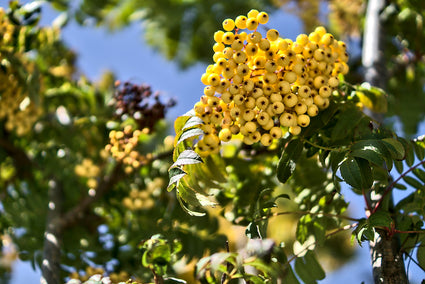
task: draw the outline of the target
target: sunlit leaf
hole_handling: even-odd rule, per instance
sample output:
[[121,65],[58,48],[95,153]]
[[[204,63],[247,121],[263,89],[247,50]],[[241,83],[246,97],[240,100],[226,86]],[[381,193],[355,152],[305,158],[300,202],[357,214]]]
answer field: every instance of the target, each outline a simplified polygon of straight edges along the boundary
[[277,177],[281,183],[285,183],[291,176],[295,170],[297,160],[300,156],[303,149],[303,143],[298,139],[293,139],[288,143],[283,151],[277,167]]

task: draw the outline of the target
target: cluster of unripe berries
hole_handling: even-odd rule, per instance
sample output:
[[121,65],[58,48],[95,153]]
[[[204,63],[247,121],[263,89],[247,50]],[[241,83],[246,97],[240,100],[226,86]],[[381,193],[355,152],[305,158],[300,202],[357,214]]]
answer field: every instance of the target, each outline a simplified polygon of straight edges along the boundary
[[318,27],[312,33],[299,35],[295,41],[281,38],[277,30],[269,29],[264,36],[257,30],[258,26],[268,22],[268,13],[252,10],[245,16],[238,16],[235,20],[227,19],[223,21],[223,29],[214,33],[214,64],[209,65],[201,78],[205,86],[204,93],[199,102],[195,104],[194,111],[203,121],[204,136],[197,144],[198,153],[206,155],[219,151],[220,144],[231,140],[234,135],[242,135],[244,143],[249,145],[258,142],[265,146],[271,145],[274,139],[280,139],[286,130],[297,136],[303,127],[308,127],[311,117],[315,117],[320,111],[328,107],[333,91],[339,84],[338,75],[348,73],[348,57],[345,43],[337,40],[323,27]]
[[82,163],[75,166],[74,170],[75,174],[81,177],[87,178],[87,185],[89,188],[93,188],[93,189],[97,187],[97,177],[99,176],[100,172],[100,168],[96,165],[95,165],[91,159],[83,159]]
[[123,131],[115,130],[110,131],[109,135],[110,143],[105,146],[105,150],[111,153],[112,156],[118,161],[123,163],[125,167],[125,172],[129,174],[133,172],[133,170],[138,168],[142,165],[146,163],[150,158],[149,153],[148,156],[141,155],[137,149],[137,147],[139,144],[139,139],[140,135],[144,134],[148,134],[150,131],[147,127],[142,130],[135,129],[130,125],[126,125]]
[[117,89],[115,93],[113,102],[115,107],[115,115],[123,120],[123,121],[129,118],[133,118],[138,125],[138,129],[148,128],[152,129],[156,122],[164,118],[167,109],[175,105],[175,101],[171,99],[165,103],[161,102],[159,92],[152,93],[151,87],[145,84],[139,85],[126,82],[122,84],[117,80],[116,85]]

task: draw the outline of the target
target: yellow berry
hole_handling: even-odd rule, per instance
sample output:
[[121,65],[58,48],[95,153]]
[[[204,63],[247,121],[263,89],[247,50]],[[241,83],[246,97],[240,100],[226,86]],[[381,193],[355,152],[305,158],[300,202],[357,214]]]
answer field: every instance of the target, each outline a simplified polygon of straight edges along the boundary
[[300,86],[298,90],[298,95],[303,98],[305,98],[309,97],[311,93],[311,89],[306,85],[302,85],[304,86]]
[[283,102],[286,107],[291,108],[295,106],[298,102],[298,99],[296,95],[292,93],[288,93],[290,94],[285,95],[283,99]]
[[249,56],[253,56],[257,53],[258,49],[257,45],[252,43],[250,43],[246,45],[245,50],[246,54]]
[[260,42],[262,38],[262,35],[258,32],[254,32],[249,34],[247,39],[249,43],[251,43],[256,44]]
[[269,41],[276,41],[279,37],[279,33],[278,31],[274,29],[271,29],[267,31],[266,36]]
[[243,49],[244,45],[242,40],[238,39],[239,40],[234,40],[231,45],[231,48],[234,50],[239,51]]
[[318,115],[319,111],[318,107],[314,104],[312,104],[312,105],[308,107],[307,112],[307,113],[310,117],[314,117],[314,116]]
[[233,55],[233,59],[234,59],[236,63],[243,63],[247,60],[247,56],[245,52],[241,50],[236,52]]
[[247,17],[249,18],[253,17],[256,18],[259,13],[259,11],[255,9],[252,9],[248,12]]
[[221,43],[216,42],[213,47],[214,52],[220,52],[224,50],[225,46]]
[[325,86],[320,87],[319,91],[319,95],[324,98],[326,98],[330,96],[331,94],[331,90],[328,86],[324,85]]
[[279,127],[276,126],[271,128],[269,134],[270,132],[271,137],[274,139],[280,139],[282,136],[282,129]]
[[300,126],[293,126],[289,127],[289,131],[292,135],[296,135],[295,136],[300,134],[302,129],[301,128]]
[[297,121],[298,125],[303,126],[301,127],[305,127],[309,125],[310,123],[310,117],[307,115],[303,114],[298,116]]
[[257,128],[257,124],[255,122],[249,121],[250,122],[246,122],[244,126],[247,132],[249,133],[253,133],[255,132]]
[[284,76],[284,80],[291,84],[295,82],[297,80],[297,76],[295,72],[289,71],[290,72],[286,72]]
[[335,88],[338,87],[339,83],[339,82],[338,78],[334,77],[330,77],[332,78],[329,78],[328,83],[331,88]]
[[224,32],[220,30],[218,32],[217,30],[214,34],[214,40],[218,43],[222,43],[222,39]]
[[326,29],[322,26],[319,26],[315,28],[314,32],[316,33],[321,37],[326,33]]
[[258,45],[261,50],[265,51],[269,50],[271,45],[269,40],[265,38],[262,38],[259,43],[259,45]]
[[204,89],[204,94],[207,96],[213,96],[215,93],[215,88],[211,86],[206,86]]
[[298,43],[300,45],[305,46],[308,42],[309,40],[307,35],[305,34],[301,34],[299,35],[298,35],[296,39],[296,43]]
[[235,27],[235,22],[231,19],[227,19],[223,21],[222,25],[224,30],[227,31],[232,31]]
[[219,145],[220,141],[218,137],[214,134],[209,134],[204,136],[203,140],[206,146],[211,147],[217,147]]
[[219,136],[218,136],[221,141],[226,142],[230,141],[232,137],[232,133],[230,129],[229,128],[225,128],[223,129],[219,132]]
[[266,112],[262,111],[264,112],[259,113],[257,117],[257,123],[262,126],[266,125],[266,123],[267,125],[270,119],[270,115]]
[[320,43],[326,45],[331,45],[334,39],[333,35],[329,33],[325,33],[321,38]]
[[209,75],[207,80],[209,85],[213,86],[217,86],[220,82],[220,76],[217,74],[214,73]]
[[247,17],[242,15],[238,16],[235,20],[235,24],[238,29],[245,29],[246,27],[247,21]]
[[283,95],[288,94],[291,90],[290,84],[286,81],[283,81],[279,82],[277,87],[278,87],[279,92]]
[[222,43],[228,45],[232,44],[232,43],[234,39],[234,34],[231,32],[225,32],[222,36]]
[[298,115],[306,113],[307,109],[307,105],[301,102],[299,102],[294,108],[295,111]]
[[279,116],[279,122],[281,126],[288,127],[296,125],[297,123],[295,116],[293,114],[286,112]]
[[273,110],[274,114],[280,114],[284,112],[285,108],[284,104],[281,102],[274,102],[272,105]]
[[258,26],[258,23],[257,18],[248,18],[246,26],[248,30],[256,30]]
[[268,22],[269,18],[268,14],[265,12],[261,12],[257,15],[257,19],[260,24],[266,24]]

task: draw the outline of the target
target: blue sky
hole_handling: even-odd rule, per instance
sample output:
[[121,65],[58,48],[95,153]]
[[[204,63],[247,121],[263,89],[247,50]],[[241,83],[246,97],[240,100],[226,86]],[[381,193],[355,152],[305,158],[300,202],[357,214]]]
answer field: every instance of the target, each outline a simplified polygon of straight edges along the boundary
[[[168,118],[171,120],[191,109],[194,103],[198,101],[204,87],[199,79],[207,65],[199,64],[185,70],[180,70],[177,65],[167,60],[143,43],[143,31],[140,24],[135,24],[114,33],[109,32],[102,28],[84,27],[78,26],[75,22],[71,22],[63,31],[63,37],[69,46],[78,53],[78,68],[91,79],[96,80],[106,70],[112,70],[121,81],[129,80],[139,83],[150,83],[155,91],[159,91],[168,97],[177,98],[178,105],[169,111]],[[334,273],[330,273],[323,283],[362,283],[360,282],[371,283],[371,269],[367,243],[363,248],[358,250],[358,255],[355,260]],[[268,26],[272,26],[281,32],[286,37],[294,39],[302,30],[300,22],[295,16],[279,11],[272,15]],[[39,272],[33,272],[31,267],[27,263],[17,262],[11,284],[39,283]],[[363,201],[348,190],[343,190],[348,199],[352,200],[350,208],[357,217],[364,217]],[[58,14],[46,6],[43,15],[42,25],[48,25]],[[416,283],[419,283],[422,278],[419,270],[413,268],[410,272],[416,275]]]

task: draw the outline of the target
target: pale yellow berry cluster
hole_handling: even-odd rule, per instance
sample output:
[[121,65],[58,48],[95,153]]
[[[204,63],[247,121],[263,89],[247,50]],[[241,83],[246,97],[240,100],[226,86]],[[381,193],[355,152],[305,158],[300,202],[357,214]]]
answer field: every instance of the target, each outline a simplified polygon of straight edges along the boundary
[[[75,279],[79,280],[83,282],[88,281],[91,276],[98,275],[104,275],[105,273],[104,269],[102,268],[97,268],[89,266],[90,267],[87,267],[83,273],[74,272],[69,275],[70,280],[71,279]],[[130,283],[129,279],[131,279],[130,275],[126,271],[122,271],[118,273],[114,272],[108,275],[110,282],[107,283],[121,283],[129,281]],[[139,283],[140,279],[136,279],[136,280],[131,281],[131,283]]]
[[[19,137],[29,133],[33,126],[40,116],[42,112],[41,108],[37,106],[24,89],[16,75],[18,72],[10,63],[8,59],[0,52],[0,62],[1,66],[0,71],[0,123],[4,123],[6,130],[10,132],[15,132]],[[18,32],[17,27],[23,29],[24,28],[12,24],[9,19],[3,8],[0,8],[0,48],[2,51],[13,52],[13,47],[11,43],[13,36]],[[30,62],[25,62],[26,67],[29,74],[33,71],[35,65]],[[25,58],[20,58],[24,62]]]
[[148,183],[145,189],[140,190],[137,188],[131,188],[129,195],[122,200],[123,205],[128,209],[132,211],[143,210],[147,210],[152,208],[155,204],[155,199],[160,195],[161,191],[165,184],[162,178],[157,177]]
[[[24,92],[18,81],[8,67],[7,71],[0,70],[0,123],[4,122],[6,130],[10,132],[14,131],[18,136],[22,136],[30,132],[34,124],[38,119],[42,113],[41,108],[36,106],[34,102],[30,98],[27,92]],[[0,54],[0,61],[2,58]]]
[[146,163],[146,161],[150,159],[150,157],[142,155],[139,152],[136,148],[139,143],[139,139],[140,135],[144,134],[148,134],[150,131],[147,127],[142,130],[134,130],[131,125],[127,125],[123,131],[119,131],[113,130],[109,132],[110,143],[105,146],[105,150],[111,153],[114,158],[125,165],[125,172],[129,174],[133,172],[133,170],[138,168],[142,165]]
[[96,165],[95,165],[91,159],[86,158],[79,164],[75,166],[74,171],[76,175],[87,178],[87,187],[95,189],[97,186],[97,179],[95,179],[99,176],[100,172],[100,168]]
[[202,128],[205,135],[197,144],[197,151],[202,155],[218,152],[220,144],[231,140],[233,135],[242,135],[244,143],[249,145],[258,142],[265,146],[270,146],[274,139],[280,139],[286,130],[295,136],[301,132],[301,128],[309,125],[311,117],[316,116],[320,110],[327,108],[333,91],[340,84],[337,75],[348,73],[348,57],[345,43],[337,40],[323,27],[317,27],[313,33],[300,35],[294,40],[280,38],[278,30],[270,29],[263,36],[257,29],[259,25],[268,23],[268,13],[252,10],[245,16],[238,16],[235,20],[227,19],[223,21],[223,29],[214,34],[215,43],[213,47],[214,53],[213,59],[215,63],[208,66],[200,80],[205,84],[204,94],[194,108],[195,113],[204,121]]

